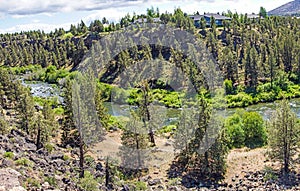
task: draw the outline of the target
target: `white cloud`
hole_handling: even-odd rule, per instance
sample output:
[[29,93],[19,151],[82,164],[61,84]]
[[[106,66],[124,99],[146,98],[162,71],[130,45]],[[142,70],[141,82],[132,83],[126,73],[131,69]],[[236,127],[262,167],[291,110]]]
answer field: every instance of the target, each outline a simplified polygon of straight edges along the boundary
[[40,22],[34,23],[33,21],[33,23],[18,25],[8,28],[4,29],[0,29],[0,34],[9,33],[19,32],[24,31],[38,30],[42,30],[46,32],[54,31],[57,28],[63,28],[66,30],[67,30],[71,27],[69,26],[73,23],[67,23],[56,25],[57,24],[52,24],[38,23]]
[[239,12],[250,12],[253,8],[257,9],[257,7],[262,6],[266,7],[268,9],[272,9],[287,2],[291,0],[263,0],[265,1],[257,0],[221,0],[223,1],[215,0],[151,0],[153,1],[145,0],[78,0],[74,1],[66,0],[0,0],[0,14],[9,15],[22,16],[26,15],[47,14],[66,12],[81,11],[85,11],[102,10],[116,8],[127,8],[135,6],[142,6],[153,5],[158,6],[161,4],[169,4],[169,6],[178,4],[185,5],[181,7],[187,7],[194,11],[198,7],[204,7],[212,9],[216,7],[224,8],[222,10],[229,8],[233,10],[235,9]]
[[144,2],[141,0],[78,0],[74,1],[66,0],[0,0],[1,7],[0,8],[0,13],[11,15],[33,15],[43,13],[71,12],[74,11],[83,11],[100,10],[115,7],[126,7],[133,6]]

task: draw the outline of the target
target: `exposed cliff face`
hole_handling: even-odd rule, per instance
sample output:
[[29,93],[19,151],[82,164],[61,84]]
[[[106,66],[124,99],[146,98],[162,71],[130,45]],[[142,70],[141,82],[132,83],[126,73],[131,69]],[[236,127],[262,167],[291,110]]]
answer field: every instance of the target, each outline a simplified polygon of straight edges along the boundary
[[280,16],[293,15],[300,15],[300,0],[296,0],[292,1],[277,8],[268,12],[269,15],[276,15]]

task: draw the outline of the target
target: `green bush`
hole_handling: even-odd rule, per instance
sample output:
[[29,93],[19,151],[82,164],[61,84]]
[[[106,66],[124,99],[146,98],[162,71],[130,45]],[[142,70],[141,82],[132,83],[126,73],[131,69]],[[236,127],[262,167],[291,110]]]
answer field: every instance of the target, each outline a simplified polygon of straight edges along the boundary
[[166,126],[165,126],[158,130],[158,133],[168,133],[174,131],[172,130],[177,128],[176,125],[168,125]]
[[272,180],[272,181],[276,180],[274,181],[278,180],[278,176],[274,170],[270,167],[265,167],[264,172],[265,176],[264,177],[264,181],[268,181]]
[[40,183],[37,179],[31,178],[27,178],[26,181],[26,186],[24,187],[30,188],[30,189],[34,187],[35,188],[40,188],[41,187]]
[[225,124],[226,131],[228,139],[228,147],[231,148],[240,148],[244,146],[245,142],[245,133],[243,129],[243,126],[242,119],[239,114],[235,114],[226,119]]
[[0,134],[6,134],[8,131],[8,124],[6,120],[2,118],[1,117],[0,115]]
[[33,167],[33,162],[32,162],[28,159],[23,157],[15,161],[16,166],[17,165],[20,165],[29,167]]
[[141,181],[137,181],[136,183],[135,181],[135,190],[138,191],[142,191],[147,190],[147,186],[146,183]]
[[14,153],[12,152],[5,152],[3,155],[4,159],[5,158],[13,159],[14,157]]
[[66,161],[70,159],[70,157],[69,156],[64,154],[63,156],[63,160]]
[[245,112],[243,116],[243,127],[245,134],[245,145],[250,148],[253,148],[263,146],[266,142],[266,130],[262,116],[256,112]]
[[53,109],[54,114],[59,115],[60,115],[64,114],[64,110],[63,107],[58,107]]
[[82,177],[79,181],[78,185],[82,190],[87,191],[97,191],[99,190],[98,186],[98,182],[89,171],[85,171],[85,174],[83,179]]
[[88,155],[87,154],[84,158],[86,164],[91,167],[95,166],[95,160],[92,156]]
[[57,187],[57,182],[55,178],[56,177],[46,177],[45,176],[44,181],[49,183],[51,186],[56,187]]
[[230,95],[226,96],[227,102],[228,103],[228,107],[246,107],[252,104],[253,103],[253,99],[252,99],[251,95],[247,94],[243,92],[241,92],[236,95]]
[[226,79],[224,82],[225,93],[227,94],[227,95],[235,93],[234,92],[233,85],[231,80]]
[[123,127],[126,125],[123,125],[127,122],[125,121],[129,121],[127,120],[129,119],[123,116],[110,116],[108,122],[108,129],[106,130],[110,130],[114,128],[123,129]]
[[54,150],[54,146],[52,144],[48,143],[46,144],[44,145],[46,146],[44,146],[46,150],[50,153]]

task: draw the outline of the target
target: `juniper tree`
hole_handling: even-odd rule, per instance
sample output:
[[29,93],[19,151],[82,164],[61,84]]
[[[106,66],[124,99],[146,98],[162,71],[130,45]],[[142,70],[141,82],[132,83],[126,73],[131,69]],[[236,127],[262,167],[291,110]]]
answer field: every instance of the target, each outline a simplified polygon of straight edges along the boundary
[[227,147],[225,143],[224,129],[222,125],[216,116],[211,117],[211,108],[210,104],[206,101],[202,94],[198,103],[198,107],[196,115],[197,117],[192,120],[198,120],[194,127],[189,128],[195,128],[195,133],[188,146],[188,154],[184,154],[189,158],[186,160],[179,160],[180,165],[184,165],[184,169],[189,169],[186,173],[191,173],[197,176],[196,178],[204,180],[217,180],[222,179],[226,171],[225,159],[226,157]]
[[268,142],[270,150],[269,155],[272,159],[278,160],[282,162],[283,167],[282,169],[285,174],[288,174],[290,170],[290,166],[293,161],[294,163],[294,155],[295,157],[299,148],[300,134],[300,127],[297,121],[296,115],[291,109],[287,100],[282,100],[279,106],[273,114],[268,124]]
[[141,120],[142,120],[144,127],[144,128],[148,130],[149,140],[152,144],[152,146],[155,146],[155,144],[154,129],[151,122],[153,119],[152,115],[151,117],[150,108],[150,104],[153,98],[152,99],[150,88],[148,82],[145,80],[140,83],[141,91],[142,95],[138,103],[139,110],[138,112]]
[[26,132],[28,135],[29,133],[29,129],[32,127],[30,127],[33,121],[34,111],[35,113],[34,103],[33,99],[29,90],[21,85],[20,83],[16,83],[15,85],[16,91],[16,100],[18,100],[16,107],[17,112],[18,110],[17,114],[19,121],[20,128]]
[[79,176],[80,178],[84,177],[84,162],[85,148],[93,144],[102,140],[103,138],[103,129],[100,122],[99,117],[96,112],[95,97],[95,90],[96,86],[95,84],[95,80],[90,70],[83,75],[79,73],[76,77],[76,81],[73,82],[72,87],[72,107],[73,121],[76,128],[74,131],[77,131],[77,135],[76,139],[79,147],[79,155],[80,163],[79,161],[80,172]]
[[189,149],[190,143],[195,134],[196,129],[198,121],[197,118],[195,108],[191,108],[183,107],[182,113],[181,113],[178,125],[176,129],[176,131],[174,135],[174,147],[175,151],[179,150],[183,156],[187,159],[188,159],[188,155],[190,154]]
[[147,131],[144,127],[144,125],[142,121],[140,121],[138,114],[134,112],[132,112],[132,116],[130,120],[126,125],[126,126],[121,138],[122,142],[122,146],[120,147],[121,165],[127,169],[136,170],[140,170],[144,168],[145,167],[146,155],[145,149],[148,147],[149,140],[147,138]]
[[43,117],[41,113],[42,112],[36,112],[33,117],[33,121],[31,126],[29,130],[30,135],[34,138],[37,149],[38,150],[43,147],[44,144],[49,141],[49,137],[50,131],[49,126],[47,126],[46,122]]

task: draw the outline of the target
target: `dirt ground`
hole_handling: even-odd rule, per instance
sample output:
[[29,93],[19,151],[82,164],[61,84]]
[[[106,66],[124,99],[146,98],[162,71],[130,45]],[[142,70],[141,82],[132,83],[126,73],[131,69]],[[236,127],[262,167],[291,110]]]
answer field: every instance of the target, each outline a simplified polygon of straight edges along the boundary
[[[271,163],[267,161],[265,154],[267,150],[263,148],[253,149],[242,148],[244,149],[234,149],[229,152],[227,159],[227,171],[225,179],[225,182],[231,183],[233,177],[242,177],[248,172],[255,172],[263,169],[267,166],[271,165]],[[163,180],[167,180],[167,172],[174,157],[173,145],[169,144],[172,141],[167,139],[161,136],[156,136],[156,147],[151,149],[151,155],[152,157],[148,160],[149,174],[152,178],[160,178]],[[104,158],[108,156],[112,157],[120,161],[120,156],[118,155],[119,149],[121,145],[121,131],[114,131],[116,132],[111,132],[106,135],[106,139],[102,142],[97,144],[92,150],[94,157],[99,159]]]

